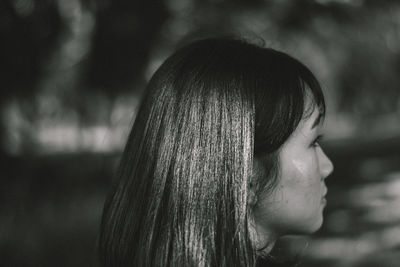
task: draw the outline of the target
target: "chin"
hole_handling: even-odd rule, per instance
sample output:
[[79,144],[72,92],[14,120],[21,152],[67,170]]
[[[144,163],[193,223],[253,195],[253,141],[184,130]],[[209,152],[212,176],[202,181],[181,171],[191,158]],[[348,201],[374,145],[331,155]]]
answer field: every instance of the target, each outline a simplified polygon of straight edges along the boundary
[[294,230],[289,234],[301,235],[305,235],[312,234],[319,230],[321,227],[323,222],[323,218],[322,216],[316,219],[311,222],[309,220],[308,222],[303,224],[304,225],[299,225],[296,227],[294,227]]
[[310,235],[311,234],[317,231],[321,228],[323,222],[323,218],[322,216],[312,225],[311,226],[309,230]]

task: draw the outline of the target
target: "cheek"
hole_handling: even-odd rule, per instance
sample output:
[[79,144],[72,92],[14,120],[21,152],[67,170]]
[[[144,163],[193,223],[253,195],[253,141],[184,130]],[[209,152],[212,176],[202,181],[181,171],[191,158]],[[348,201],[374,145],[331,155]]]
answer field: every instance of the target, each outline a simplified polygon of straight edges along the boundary
[[280,169],[278,183],[272,193],[262,195],[255,211],[256,219],[260,225],[264,225],[266,229],[270,228],[282,233],[306,233],[315,231],[320,225],[322,221],[321,197],[323,186],[318,172],[318,168],[313,153],[304,153],[303,151],[299,157],[291,150],[290,153],[282,153],[280,159]]
[[292,159],[291,162],[292,168],[294,172],[298,173],[298,175],[306,176],[308,171],[309,171],[309,164],[303,160],[297,159]]
[[282,182],[281,187],[282,192],[291,204],[297,209],[301,210],[305,210],[315,203],[319,203],[321,195],[322,184],[321,183],[316,166],[314,163],[312,158],[305,158],[303,159],[293,159],[286,167],[282,169],[282,173],[281,180]]
[[307,188],[313,187],[316,183],[320,183],[320,178],[319,180],[317,166],[315,159],[312,157],[305,157],[300,159],[299,158],[287,160],[287,164],[283,165],[281,171],[281,177],[282,181],[287,185],[285,186],[296,188],[300,191]]
[[293,161],[291,167],[285,170],[282,170],[281,182],[280,187],[277,193],[281,195],[277,198],[285,201],[281,201],[281,210],[282,220],[281,224],[285,224],[284,228],[289,232],[309,233],[318,229],[322,222],[322,209],[321,203],[322,189],[323,187],[315,168],[306,161],[299,160],[297,161]]

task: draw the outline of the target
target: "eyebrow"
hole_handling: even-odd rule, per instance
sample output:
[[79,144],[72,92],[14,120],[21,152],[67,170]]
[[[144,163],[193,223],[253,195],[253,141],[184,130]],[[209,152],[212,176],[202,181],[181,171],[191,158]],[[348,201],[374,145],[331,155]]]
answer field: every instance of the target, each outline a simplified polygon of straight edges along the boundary
[[312,125],[311,129],[315,128],[320,122],[322,118],[323,117],[321,113],[320,112],[317,118],[316,118]]

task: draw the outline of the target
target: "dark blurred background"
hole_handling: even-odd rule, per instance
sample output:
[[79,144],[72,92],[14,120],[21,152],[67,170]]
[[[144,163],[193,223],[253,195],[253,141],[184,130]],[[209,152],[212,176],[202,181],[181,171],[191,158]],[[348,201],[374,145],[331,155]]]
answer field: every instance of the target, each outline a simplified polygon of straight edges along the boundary
[[159,64],[181,43],[191,39],[221,34],[239,34],[255,42],[285,51],[307,64],[323,84],[328,104],[324,148],[335,164],[335,173],[328,179],[329,191],[324,227],[313,237],[293,237],[282,243],[282,249],[302,258],[301,266],[372,266],[376,267],[399,266],[400,256],[400,1],[393,0],[135,0],[0,0],[0,162],[1,166],[0,193],[0,265],[8,267],[41,266],[97,266],[96,241],[103,202],[134,116],[136,107],[146,83]]

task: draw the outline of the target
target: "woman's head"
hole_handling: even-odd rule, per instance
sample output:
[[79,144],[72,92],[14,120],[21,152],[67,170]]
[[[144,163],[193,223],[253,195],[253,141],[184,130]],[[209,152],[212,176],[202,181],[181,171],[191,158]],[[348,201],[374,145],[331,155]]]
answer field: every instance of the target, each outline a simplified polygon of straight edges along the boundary
[[[317,81],[309,70],[298,61],[283,53],[255,46],[239,40],[227,39],[207,39],[190,44],[182,48],[166,60],[150,80],[126,146],[118,173],[119,179],[105,206],[100,239],[100,249],[104,266],[220,266],[252,266],[256,259],[259,241],[268,242],[269,236],[297,231],[292,229],[285,231],[274,226],[280,222],[271,218],[292,219],[283,214],[272,213],[274,205],[286,212],[287,206],[277,205],[279,196],[294,196],[278,188],[286,186],[284,177],[295,174],[290,153],[297,150],[288,141],[300,142],[292,136],[299,136],[310,133],[301,131],[311,118],[323,117],[325,109],[323,96]],[[314,161],[322,157],[318,147],[318,154],[313,158],[310,152],[308,166],[317,168]],[[254,241],[253,228],[261,238]]]

